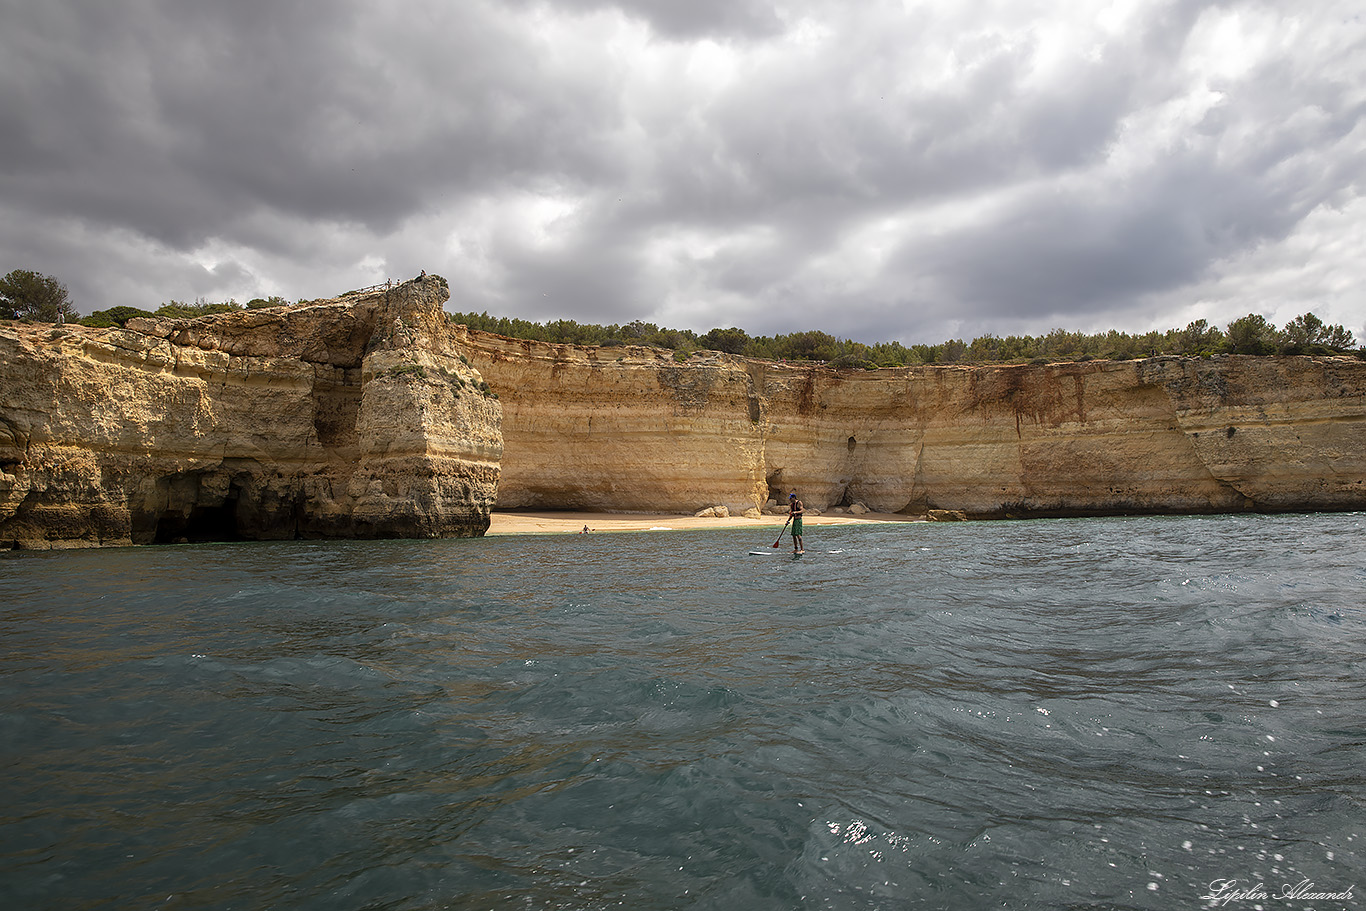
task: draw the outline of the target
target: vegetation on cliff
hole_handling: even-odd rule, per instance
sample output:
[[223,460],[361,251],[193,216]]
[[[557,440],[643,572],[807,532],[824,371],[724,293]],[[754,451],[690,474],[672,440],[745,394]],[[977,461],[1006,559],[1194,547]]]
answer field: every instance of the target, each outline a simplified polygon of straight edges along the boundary
[[0,279],[0,319],[19,319],[43,322],[60,322],[75,314],[74,304],[70,301],[66,286],[54,277],[27,270],[13,270]]
[[282,297],[255,298],[244,305],[233,300],[219,303],[211,303],[201,298],[190,304],[173,300],[152,311],[125,306],[96,311],[78,321],[81,325],[99,328],[115,326],[123,327],[129,319],[137,317],[192,318],[211,314],[269,307],[288,306],[289,302]]
[[234,300],[215,303],[199,298],[193,304],[172,300],[152,311],[126,306],[94,311],[88,316],[78,319],[74,303],[70,301],[66,286],[55,277],[26,270],[13,270],[0,279],[0,319],[40,322],[59,322],[74,321],[86,326],[98,328],[123,327],[130,318],[139,317],[193,318],[210,314],[266,307],[287,306],[290,302],[281,297],[256,298],[243,305]]
[[1043,336],[980,336],[969,343],[954,339],[933,345],[890,342],[869,345],[813,330],[784,335],[752,337],[740,328],[715,328],[701,335],[688,330],[666,329],[638,320],[625,325],[595,325],[566,320],[538,323],[515,318],[493,317],[486,313],[448,313],[451,321],[506,336],[550,343],[607,346],[641,345],[674,350],[679,359],[704,349],[768,360],[812,361],[867,368],[943,364],[1013,363],[1103,359],[1122,360],[1161,355],[1205,356],[1224,353],[1257,355],[1366,353],[1356,347],[1352,333],[1341,325],[1328,326],[1312,312],[1298,317],[1281,329],[1255,313],[1232,321],[1224,331],[1200,319],[1183,328],[1134,335],[1114,330],[1093,334],[1056,329]]
[[[1052,361],[1123,360],[1162,355],[1207,356],[1217,354],[1284,355],[1354,353],[1366,359],[1366,348],[1358,348],[1352,332],[1341,325],[1328,325],[1310,311],[1279,328],[1258,314],[1247,314],[1221,329],[1201,318],[1180,329],[1133,334],[1113,330],[1099,333],[1072,332],[1058,327],[1045,335],[980,336],[969,342],[954,338],[937,344],[863,343],[812,330],[773,336],[751,336],[739,327],[714,328],[705,333],[666,328],[639,320],[623,325],[599,325],[560,319],[543,323],[481,313],[447,313],[452,322],[510,337],[551,343],[602,346],[640,345],[672,350],[680,362],[701,349],[767,360],[807,361],[862,368],[948,364],[1044,363]],[[0,280],[0,318],[58,322],[76,315],[63,284],[52,277],[16,269]],[[191,318],[216,313],[290,304],[276,295],[239,304],[236,300],[214,303],[199,298],[192,304],[171,300],[154,311],[124,306],[94,312],[78,322],[91,327],[122,327],[133,317]]]

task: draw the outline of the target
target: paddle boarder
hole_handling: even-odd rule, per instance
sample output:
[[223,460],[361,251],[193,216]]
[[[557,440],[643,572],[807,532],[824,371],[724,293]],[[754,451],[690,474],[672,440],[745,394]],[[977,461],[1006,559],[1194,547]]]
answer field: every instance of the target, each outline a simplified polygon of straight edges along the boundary
[[791,531],[793,542],[794,554],[804,554],[804,544],[802,538],[802,522],[804,511],[804,507],[794,490],[789,497],[789,515],[791,522]]

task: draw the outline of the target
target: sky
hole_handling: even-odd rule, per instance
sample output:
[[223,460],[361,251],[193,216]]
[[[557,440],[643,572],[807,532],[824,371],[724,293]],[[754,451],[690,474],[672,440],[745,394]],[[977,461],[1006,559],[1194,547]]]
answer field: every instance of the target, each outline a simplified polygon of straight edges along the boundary
[[0,274],[22,268],[58,277],[81,313],[123,305],[153,309],[170,300],[315,299],[428,271],[448,278],[452,311],[605,324],[639,321],[698,332],[734,326],[759,336],[817,329],[861,342],[930,343],[989,334],[1168,330],[1202,318],[1217,326],[1254,312],[1280,326],[1307,311],[1366,340],[1366,11],[1359,1],[1197,2],[1186,0],[326,0],[0,0]]

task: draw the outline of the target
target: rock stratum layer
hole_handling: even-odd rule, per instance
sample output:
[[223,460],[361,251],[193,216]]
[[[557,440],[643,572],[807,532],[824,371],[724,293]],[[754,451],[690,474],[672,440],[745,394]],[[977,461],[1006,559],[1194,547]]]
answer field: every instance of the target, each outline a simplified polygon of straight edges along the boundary
[[492,507],[684,514],[719,505],[738,515],[797,489],[810,509],[861,503],[878,512],[965,517],[1366,509],[1366,362],[1353,358],[1163,358],[1031,366],[927,367],[869,371],[764,362],[713,354],[677,362],[669,351],[542,344],[452,326],[440,306],[450,297],[444,279],[432,278],[297,307],[236,312],[192,320],[132,319],[125,330],[0,325],[0,545],[31,547],[242,538],[419,537],[483,534]]
[[505,449],[498,500],[500,508],[686,512],[717,503],[739,513],[796,489],[816,510],[860,502],[879,512],[996,517],[1256,511],[1317,511],[1366,509],[1366,362],[1353,358],[1281,357],[1162,358],[1033,366],[927,367],[866,371],[752,361],[719,355],[675,363],[670,352],[544,344],[467,331],[463,347],[503,401]]
[[496,493],[502,448],[499,405],[458,351],[441,305],[449,296],[444,280],[432,277],[335,300],[286,308],[239,311],[189,320],[135,319],[124,329],[0,326],[0,545],[35,547],[243,539],[471,536],[485,532]]

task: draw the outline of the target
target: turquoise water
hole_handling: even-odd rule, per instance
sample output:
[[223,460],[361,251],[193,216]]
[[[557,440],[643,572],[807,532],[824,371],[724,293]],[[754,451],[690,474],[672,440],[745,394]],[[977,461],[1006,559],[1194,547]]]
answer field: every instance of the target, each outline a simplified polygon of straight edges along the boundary
[[[1361,907],[1366,889],[1365,514],[823,527],[807,529],[808,555],[796,559],[753,530],[515,537],[447,541],[262,543],[12,554],[0,559],[0,749],[6,780],[0,811],[0,908],[565,909],[1199,908],[1213,905],[1216,880],[1266,888],[1265,907]],[[1275,899],[1307,878],[1318,892],[1357,889],[1347,901]]]

